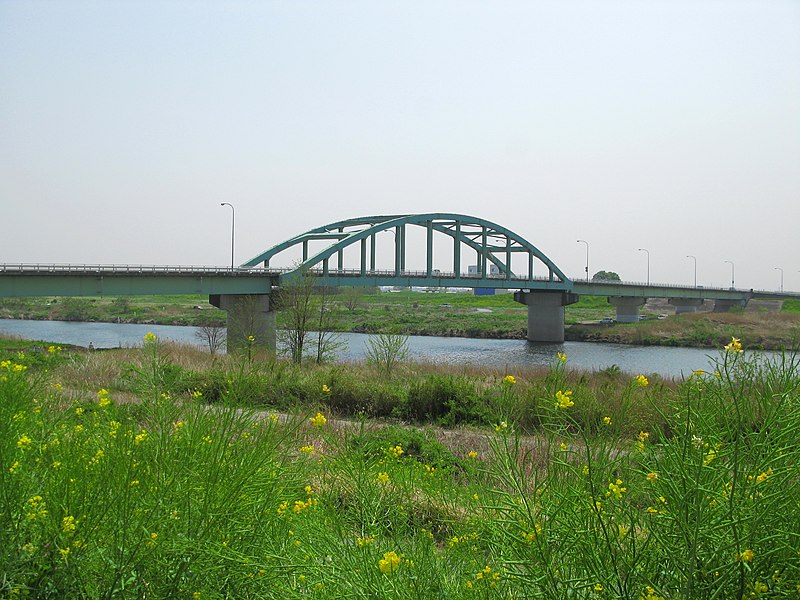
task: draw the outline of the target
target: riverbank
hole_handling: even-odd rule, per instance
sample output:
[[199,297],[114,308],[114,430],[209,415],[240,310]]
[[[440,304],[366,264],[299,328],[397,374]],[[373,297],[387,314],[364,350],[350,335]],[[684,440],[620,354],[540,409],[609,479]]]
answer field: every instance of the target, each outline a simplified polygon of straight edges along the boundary
[[297,366],[282,360],[250,360],[244,355],[222,357],[165,344],[150,336],[142,348],[77,354],[49,348],[0,356],[0,443],[5,452],[0,477],[5,491],[0,519],[0,564],[4,564],[2,592],[7,597],[110,597],[122,594],[166,598],[269,597],[457,598],[743,597],[794,597],[800,588],[795,531],[800,530],[797,429],[800,425],[798,372],[794,361],[765,363],[732,345],[720,353],[715,373],[697,373],[679,385],[613,371],[589,376],[571,371],[569,357],[554,355],[548,369],[513,372],[478,370],[453,372],[428,366],[402,365],[389,373],[370,365]]
[[[565,307],[566,340],[624,344],[696,347],[720,347],[732,337],[746,339],[749,347],[767,349],[791,348],[800,340],[800,303],[786,301],[781,311],[760,309],[724,313],[702,312],[675,316],[666,304],[655,301],[645,306],[642,312],[646,320],[629,324],[601,324],[600,320],[615,317],[614,308],[602,297],[583,297],[578,303]],[[411,335],[492,339],[526,339],[527,308],[513,301],[512,295],[476,296],[470,293],[421,293],[408,291],[385,293],[358,293],[349,289],[333,296],[328,318],[331,329],[338,332],[369,333],[393,332]],[[167,296],[104,298],[0,298],[0,318],[224,327],[227,314],[210,305],[204,296]],[[278,326],[282,326],[282,315],[278,312]]]

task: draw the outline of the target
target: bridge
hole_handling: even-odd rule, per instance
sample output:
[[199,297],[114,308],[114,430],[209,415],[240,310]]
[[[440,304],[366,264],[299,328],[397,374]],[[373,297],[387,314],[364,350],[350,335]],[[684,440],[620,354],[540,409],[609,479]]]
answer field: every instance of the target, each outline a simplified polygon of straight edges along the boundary
[[[211,304],[228,311],[229,347],[235,347],[250,334],[273,350],[275,346],[275,317],[271,300],[273,292],[304,274],[314,277],[315,286],[408,286],[513,289],[515,300],[528,306],[528,340],[554,342],[564,341],[564,307],[577,301],[580,295],[604,295],[616,306],[618,322],[638,321],[640,308],[649,297],[669,298],[678,313],[694,310],[706,300],[713,300],[717,311],[745,305],[751,298],[800,298],[800,294],[718,288],[570,280],[541,250],[511,230],[483,219],[460,214],[434,213],[410,215],[369,216],[339,221],[306,231],[262,252],[236,268],[109,265],[52,265],[0,264],[0,296],[111,296],[176,294],[208,294]],[[434,251],[443,252],[433,241],[444,240],[449,249],[446,258],[453,266],[449,271],[434,269]],[[424,269],[409,270],[406,265],[409,243],[417,252],[424,251]],[[385,250],[387,239],[390,243],[390,268],[377,269],[378,246]],[[292,267],[271,268],[269,263],[288,256],[295,256]],[[414,243],[407,233],[414,228],[423,241]],[[472,263],[465,272],[463,265],[472,256]],[[378,235],[389,231],[392,237]]]

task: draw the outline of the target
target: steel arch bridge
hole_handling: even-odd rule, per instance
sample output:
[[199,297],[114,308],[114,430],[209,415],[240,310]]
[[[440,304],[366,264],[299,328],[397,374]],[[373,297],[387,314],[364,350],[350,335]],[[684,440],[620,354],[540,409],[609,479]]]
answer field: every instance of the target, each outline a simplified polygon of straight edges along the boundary
[[[272,247],[249,260],[240,266],[270,268],[270,261],[285,251],[301,249],[302,257],[300,262],[281,274],[281,281],[286,281],[302,273],[309,273],[316,276],[320,285],[373,286],[379,285],[455,287],[481,287],[570,291],[574,284],[545,254],[521,236],[500,225],[477,217],[447,213],[369,216],[339,221],[309,230]],[[411,271],[406,269],[406,231],[411,225],[425,230],[426,269]],[[394,253],[393,270],[376,270],[377,235],[384,231],[394,232]],[[448,236],[452,242],[452,271],[444,272],[434,269],[434,234]],[[352,246],[360,251],[360,263],[355,267],[345,268],[344,251]],[[464,272],[462,261],[464,249],[474,252],[477,269],[473,272]],[[526,274],[512,272],[512,255],[526,255]],[[542,265],[541,275],[535,274],[536,265]],[[335,258],[335,269],[330,263]]]

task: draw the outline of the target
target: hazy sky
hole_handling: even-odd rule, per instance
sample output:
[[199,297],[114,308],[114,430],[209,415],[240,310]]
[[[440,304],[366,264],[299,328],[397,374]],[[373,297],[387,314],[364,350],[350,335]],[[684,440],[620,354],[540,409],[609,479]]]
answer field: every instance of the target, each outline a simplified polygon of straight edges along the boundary
[[[387,1],[269,2],[0,0],[0,262],[48,262],[224,265],[230,262],[230,209],[219,202],[235,204],[237,264],[294,234],[331,221],[370,214],[458,212],[498,222],[529,239],[572,277],[583,277],[586,239],[590,246],[590,271],[615,270],[626,280],[645,280],[648,248],[652,282],[692,283],[694,254],[699,285],[729,285],[733,260],[737,287],[777,289],[783,267],[786,289],[800,290],[800,5],[798,0]],[[444,252],[434,266],[449,270]],[[411,257],[409,268],[425,265]]]

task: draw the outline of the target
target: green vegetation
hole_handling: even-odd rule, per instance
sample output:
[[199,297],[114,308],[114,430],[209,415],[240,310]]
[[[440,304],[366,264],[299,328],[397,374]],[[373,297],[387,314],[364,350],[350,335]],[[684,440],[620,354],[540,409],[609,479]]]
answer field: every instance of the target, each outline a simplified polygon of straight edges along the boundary
[[594,274],[592,278],[593,281],[621,281],[620,276],[616,272],[610,271],[601,270]]
[[784,301],[783,302],[782,311],[788,313],[796,314],[800,313],[800,300],[789,299]]
[[651,320],[630,324],[618,324],[603,327],[576,325],[567,330],[567,339],[646,345],[711,347],[719,347],[732,337],[740,337],[747,340],[748,347],[755,349],[796,349],[800,344],[800,316],[786,312],[781,313],[732,311],[728,313],[698,313],[679,315],[662,320]]
[[207,296],[186,295],[166,296],[90,297],[0,298],[0,318],[13,318],[136,323],[172,325],[221,326],[225,325],[225,313],[209,305]]
[[[699,372],[678,384],[611,371],[593,375],[571,371],[563,354],[541,373],[453,372],[406,363],[388,374],[363,365],[304,366],[253,355],[218,357],[164,344],[149,335],[142,349],[73,353],[52,348],[0,349],[0,597],[301,598],[691,598],[796,597],[800,592],[800,444],[800,369],[795,355],[768,362],[730,341],[713,374]],[[387,425],[370,417],[392,415],[415,425]]]

